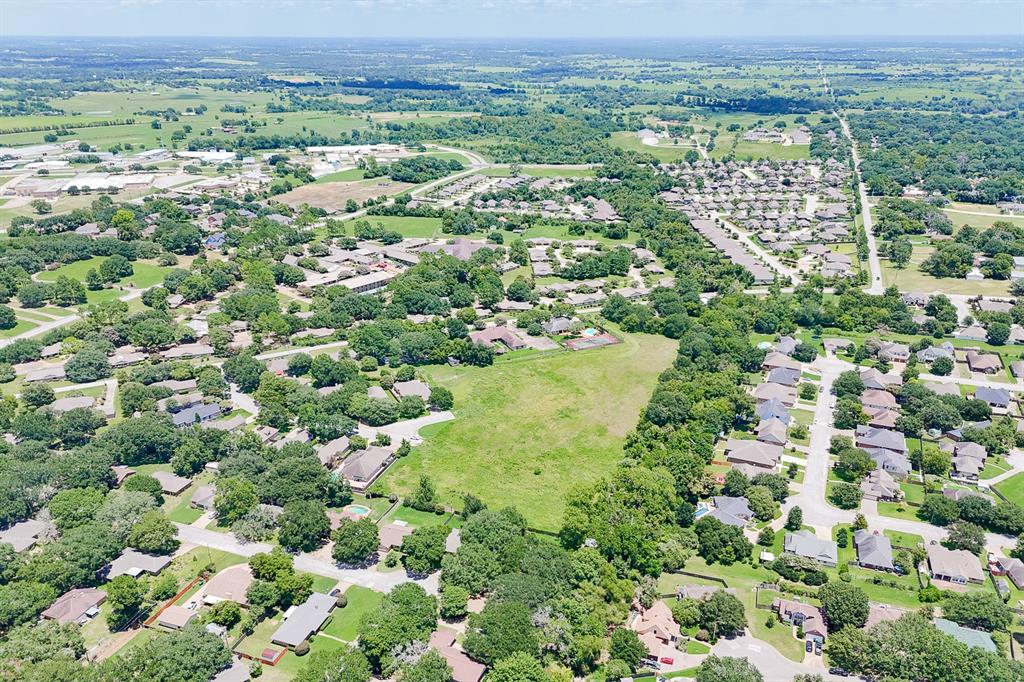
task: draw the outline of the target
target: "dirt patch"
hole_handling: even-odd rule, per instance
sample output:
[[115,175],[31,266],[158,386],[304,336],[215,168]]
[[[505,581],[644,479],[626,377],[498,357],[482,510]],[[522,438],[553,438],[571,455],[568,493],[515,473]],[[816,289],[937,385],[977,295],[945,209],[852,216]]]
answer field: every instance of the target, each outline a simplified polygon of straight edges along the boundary
[[305,185],[280,195],[275,199],[294,207],[305,204],[332,212],[344,209],[347,201],[351,199],[360,204],[367,199],[395,195],[408,190],[416,185],[409,183],[395,182],[383,177],[351,182],[339,182]]

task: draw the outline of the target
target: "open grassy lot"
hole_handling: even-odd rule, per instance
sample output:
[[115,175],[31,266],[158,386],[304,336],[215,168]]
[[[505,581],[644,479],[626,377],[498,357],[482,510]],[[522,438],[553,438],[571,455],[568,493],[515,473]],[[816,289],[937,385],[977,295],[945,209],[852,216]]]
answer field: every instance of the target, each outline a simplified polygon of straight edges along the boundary
[[[389,230],[393,230],[401,233],[403,237],[414,238],[442,238],[446,236],[441,230],[441,219],[425,217],[389,216],[364,216],[357,219],[366,221],[373,225],[380,225]],[[347,228],[347,232],[351,234],[351,228]]]
[[[95,291],[87,290],[86,294],[88,303],[93,304],[116,299],[126,293],[117,286],[123,287],[128,286],[138,288],[145,288],[153,286],[162,282],[166,274],[171,268],[160,266],[151,261],[132,261],[133,274],[120,280],[115,287]],[[87,274],[90,269],[98,269],[107,257],[98,256],[89,259],[78,261],[64,265],[56,269],[39,273],[39,280],[46,282],[53,282],[60,276],[65,276],[84,283]]]
[[640,409],[646,404],[658,375],[676,355],[674,341],[647,335],[625,335],[623,344],[596,350],[501,358],[491,367],[432,367],[424,371],[430,383],[447,387],[454,392],[456,420],[424,429],[425,443],[393,466],[376,487],[400,493],[411,492],[421,475],[431,476],[444,502],[459,506],[462,493],[472,492],[493,507],[515,505],[533,525],[547,530],[559,527],[566,489],[593,481],[612,470],[619,459],[625,434],[634,426]]
[[323,634],[329,635],[345,641],[355,641],[358,627],[363,616],[374,609],[383,599],[383,593],[359,586],[351,586],[345,592],[348,602],[345,608],[334,610],[330,623],[322,630]]
[[[522,174],[537,178],[550,177],[562,177],[566,178],[591,177],[595,176],[595,169],[586,168],[522,166],[521,169]],[[481,174],[493,177],[510,177],[512,174],[512,169],[508,167],[495,167],[481,170]]]
[[1019,473],[997,484],[995,488],[1001,493],[1010,501],[1018,505],[1024,505],[1024,473]]
[[887,259],[881,259],[883,281],[886,286],[896,286],[902,291],[918,293],[934,293],[976,295],[1007,295],[1009,280],[997,280],[987,279],[978,281],[956,278],[938,278],[920,270],[919,265],[934,251],[932,246],[914,245],[911,260],[905,269],[900,270],[893,267]]
[[320,177],[315,180],[315,184],[323,184],[333,182],[345,182],[363,180],[364,176],[363,170],[359,168],[355,168],[328,174]]
[[360,204],[367,199],[393,196],[413,188],[413,184],[393,181],[385,177],[371,179],[348,182],[327,182],[323,184],[314,183],[298,187],[277,197],[279,201],[294,207],[306,204],[331,212],[343,210],[349,198]]

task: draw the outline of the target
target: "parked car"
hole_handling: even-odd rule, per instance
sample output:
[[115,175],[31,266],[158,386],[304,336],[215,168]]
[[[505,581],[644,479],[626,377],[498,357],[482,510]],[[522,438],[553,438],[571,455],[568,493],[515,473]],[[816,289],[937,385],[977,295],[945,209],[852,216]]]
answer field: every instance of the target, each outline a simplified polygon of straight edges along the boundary
[[809,653],[813,651],[813,643],[811,640],[807,640],[805,644],[805,650],[808,654]]
[[816,656],[817,655],[821,655],[822,653],[822,647],[821,642],[816,641],[814,644],[814,648]]

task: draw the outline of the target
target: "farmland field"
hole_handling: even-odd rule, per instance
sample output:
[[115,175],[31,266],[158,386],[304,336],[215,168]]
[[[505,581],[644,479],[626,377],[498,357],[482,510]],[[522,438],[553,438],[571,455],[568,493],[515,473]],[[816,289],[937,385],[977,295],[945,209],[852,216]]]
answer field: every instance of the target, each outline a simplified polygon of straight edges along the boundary
[[558,529],[564,504],[565,491],[576,485],[588,483],[611,471],[620,459],[624,437],[634,426],[640,409],[646,404],[657,377],[675,356],[675,343],[665,338],[643,335],[626,335],[622,344],[592,351],[501,359],[492,367],[432,367],[424,370],[430,383],[448,387],[454,394],[456,419],[423,432],[427,442],[396,463],[377,486],[401,493],[410,492],[422,474],[432,478],[445,502],[458,507],[463,493],[473,493],[493,507],[516,505],[532,525],[549,530]]

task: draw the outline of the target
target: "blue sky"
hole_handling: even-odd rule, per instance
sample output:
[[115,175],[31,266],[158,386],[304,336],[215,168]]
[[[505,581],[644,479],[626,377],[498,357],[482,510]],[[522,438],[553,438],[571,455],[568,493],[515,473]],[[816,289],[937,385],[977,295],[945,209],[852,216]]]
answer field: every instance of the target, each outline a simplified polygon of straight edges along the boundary
[[616,37],[791,36],[1021,35],[1024,42],[1024,0],[442,0],[0,0],[0,35],[113,36],[442,37],[474,38],[559,37],[612,38]]

